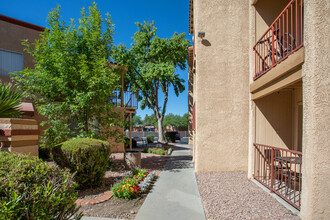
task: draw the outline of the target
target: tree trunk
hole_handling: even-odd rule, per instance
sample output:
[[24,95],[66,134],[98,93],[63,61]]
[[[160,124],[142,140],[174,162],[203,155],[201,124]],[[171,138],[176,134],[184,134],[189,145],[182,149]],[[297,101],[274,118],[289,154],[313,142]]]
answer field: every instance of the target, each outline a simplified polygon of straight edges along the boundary
[[157,118],[158,122],[158,135],[159,137],[158,142],[163,143],[165,143],[165,141],[163,133],[163,119],[161,118]]

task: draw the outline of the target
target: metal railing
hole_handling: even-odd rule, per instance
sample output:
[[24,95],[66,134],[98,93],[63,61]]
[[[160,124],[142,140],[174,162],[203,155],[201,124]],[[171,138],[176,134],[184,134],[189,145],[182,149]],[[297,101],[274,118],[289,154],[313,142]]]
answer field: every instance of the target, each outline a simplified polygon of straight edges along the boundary
[[302,153],[298,151],[291,150],[280,148],[259,144],[254,143],[254,173],[253,177],[258,181],[285,200],[299,210],[300,210],[301,200],[301,184],[302,178],[301,171],[302,157]]
[[138,108],[138,104],[137,93],[129,91],[124,91],[123,95],[122,95],[120,90],[114,90],[112,94],[108,97],[108,103],[110,103],[117,107],[133,108],[136,109]]
[[303,0],[291,0],[290,2],[262,36],[257,42],[252,49],[255,51],[255,75],[253,78],[254,81],[271,69],[288,57],[288,56],[296,51],[303,46]]

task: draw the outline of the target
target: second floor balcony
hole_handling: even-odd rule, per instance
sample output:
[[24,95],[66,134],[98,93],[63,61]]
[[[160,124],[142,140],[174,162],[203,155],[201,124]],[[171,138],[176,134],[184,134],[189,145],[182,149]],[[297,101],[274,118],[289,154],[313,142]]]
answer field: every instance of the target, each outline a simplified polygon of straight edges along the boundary
[[108,103],[110,103],[114,105],[116,107],[120,107],[133,109],[137,109],[138,107],[138,101],[137,97],[138,97],[137,93],[129,91],[126,91],[116,90],[109,96],[108,101]]
[[[303,15],[304,11],[303,6],[303,0],[290,0],[289,4],[285,7],[282,11],[268,28],[256,42],[253,48],[255,56],[255,72],[253,80],[256,80],[272,69],[277,65],[282,62],[292,54],[298,50],[303,46]],[[263,15],[268,13],[268,11],[262,11],[262,7],[270,9],[273,3],[274,4],[278,2],[276,1],[273,2],[265,1],[259,4],[263,5],[258,8],[261,12],[259,14]],[[274,5],[273,4],[274,8],[279,7]]]

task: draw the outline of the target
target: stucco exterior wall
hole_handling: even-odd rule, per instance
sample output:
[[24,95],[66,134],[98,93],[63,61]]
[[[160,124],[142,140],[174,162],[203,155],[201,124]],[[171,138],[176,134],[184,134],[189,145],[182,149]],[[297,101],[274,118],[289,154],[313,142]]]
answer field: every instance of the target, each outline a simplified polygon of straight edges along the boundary
[[193,134],[194,136],[193,127],[193,109],[194,97],[193,99],[194,90],[193,86],[194,84],[194,80],[193,67],[191,66],[189,66],[188,71],[188,124],[189,140],[189,144],[192,145],[193,145]]
[[300,215],[302,219],[329,219],[330,213],[330,186],[329,182],[330,176],[330,141],[329,137],[330,131],[330,79],[329,75],[330,65],[329,61],[330,37],[329,33],[330,25],[330,1],[326,0],[317,0],[319,1],[306,0],[304,3],[304,43],[306,51],[305,63],[303,66],[303,156],[302,171],[303,175],[302,184],[302,196],[301,213]]
[[[248,161],[249,113],[249,7],[248,1],[234,0],[222,0],[208,1],[196,0],[194,3],[194,19],[196,62],[196,84],[194,92],[196,96],[196,118],[195,163],[196,171],[226,171],[247,170]],[[199,31],[207,33],[203,39],[197,37]]]
[[293,119],[292,106],[293,98],[293,94],[292,90],[284,90],[274,93],[255,101],[256,107],[255,121],[256,128],[255,130],[256,136],[255,142],[261,144],[283,148],[288,149],[292,149],[293,139],[292,135],[293,125],[292,126]]
[[291,0],[283,0],[279,1],[269,0],[259,0],[255,5],[256,12],[255,17],[256,30],[255,35],[255,41],[257,41],[265,32],[268,28],[287,5],[290,1]]

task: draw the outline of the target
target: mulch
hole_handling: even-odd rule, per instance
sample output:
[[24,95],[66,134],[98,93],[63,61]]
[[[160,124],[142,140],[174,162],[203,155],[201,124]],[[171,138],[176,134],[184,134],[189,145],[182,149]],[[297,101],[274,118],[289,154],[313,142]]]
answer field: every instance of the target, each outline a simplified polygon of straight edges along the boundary
[[[81,210],[85,216],[117,218],[133,219],[138,211],[142,205],[147,195],[143,194],[139,198],[131,200],[119,199],[112,197],[108,200],[104,202],[98,204],[90,205],[85,205],[80,208],[80,212]],[[100,198],[105,198],[110,189],[111,184],[129,174],[130,170],[125,169],[124,162],[124,153],[114,153],[110,155],[114,158],[114,162],[111,170],[109,170],[106,172],[103,184],[99,187],[94,189],[90,189],[79,191],[78,199],[85,201],[87,204],[89,199],[94,201]],[[167,161],[170,156],[159,155],[146,153],[141,153],[141,168],[149,169],[155,171],[157,177],[163,169]]]

